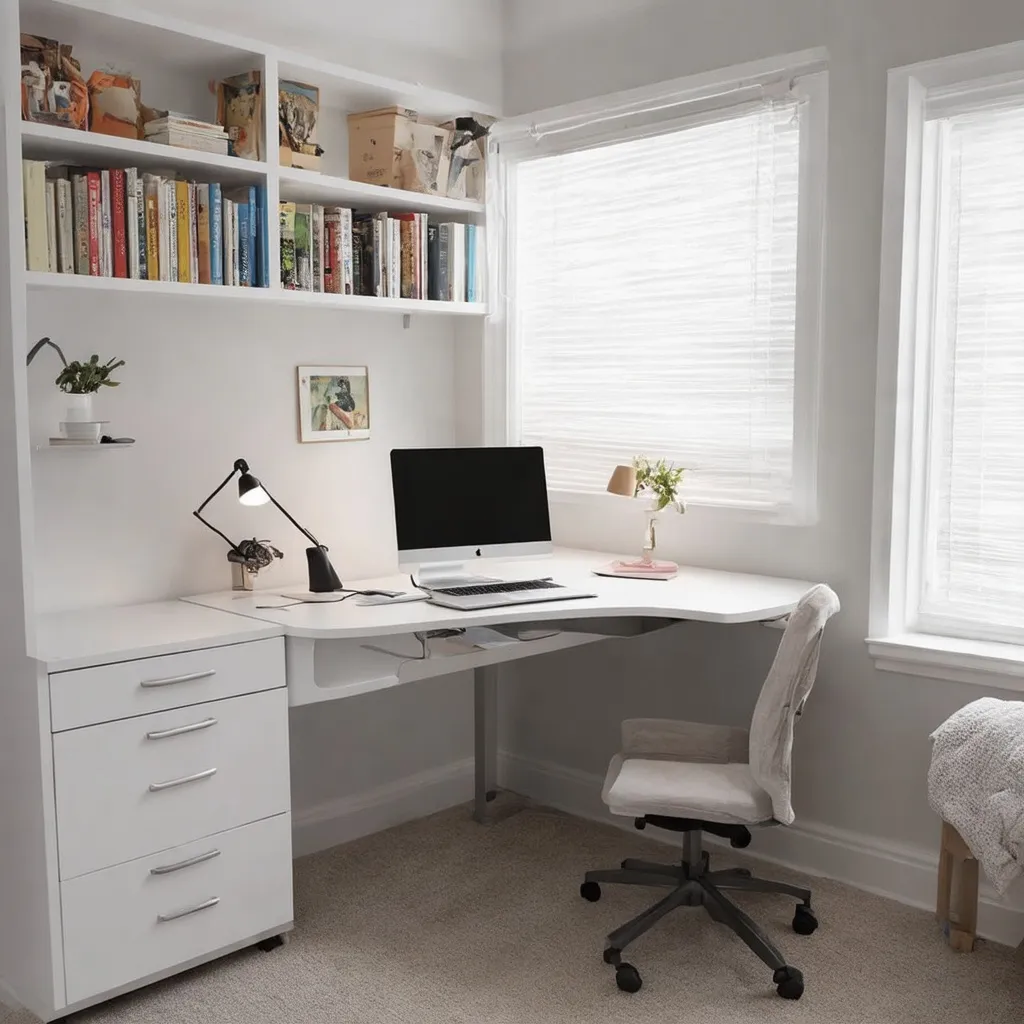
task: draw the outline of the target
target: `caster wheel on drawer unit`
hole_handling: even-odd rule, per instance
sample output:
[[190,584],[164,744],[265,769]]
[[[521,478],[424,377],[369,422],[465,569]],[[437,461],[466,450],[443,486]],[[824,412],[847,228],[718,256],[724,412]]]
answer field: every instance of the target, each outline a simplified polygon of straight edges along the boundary
[[256,947],[263,952],[270,952],[284,945],[284,936],[278,935],[262,940],[256,944]]

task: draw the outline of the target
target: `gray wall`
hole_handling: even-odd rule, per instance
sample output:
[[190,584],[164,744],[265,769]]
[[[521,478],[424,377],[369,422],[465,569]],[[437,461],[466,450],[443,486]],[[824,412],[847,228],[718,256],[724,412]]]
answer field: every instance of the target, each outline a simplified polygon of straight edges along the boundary
[[[828,581],[841,596],[844,611],[828,628],[818,685],[796,737],[795,802],[798,819],[848,830],[888,843],[936,849],[938,826],[926,800],[929,733],[954,710],[987,692],[977,687],[876,672],[866,650],[880,239],[887,68],[1024,38],[1024,5],[1006,0],[792,0],[718,0],[714,3],[576,0],[553,4],[539,0],[513,0],[505,8],[505,107],[513,114],[824,44],[831,54],[830,142],[820,458],[820,522],[808,528],[739,525],[699,511],[665,524],[658,539],[666,554],[692,564]],[[757,626],[738,629],[694,625],[643,641],[580,652],[522,666],[516,687],[506,693],[510,713],[505,744],[520,756],[601,773],[616,746],[618,720],[627,715],[661,714],[745,724],[778,636]],[[641,523],[627,513],[584,521],[578,510],[559,506],[553,515],[560,542],[608,550],[635,551]]]

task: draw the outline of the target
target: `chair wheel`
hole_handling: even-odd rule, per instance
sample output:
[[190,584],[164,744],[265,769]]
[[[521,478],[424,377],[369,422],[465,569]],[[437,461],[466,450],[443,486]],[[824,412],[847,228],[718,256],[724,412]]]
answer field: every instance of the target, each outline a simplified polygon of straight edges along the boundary
[[637,817],[634,821],[634,827],[638,830],[645,830],[647,823],[645,817]]
[[731,848],[742,849],[747,847],[751,844],[752,838],[751,833],[747,829],[743,829],[742,833],[731,838],[730,841]]
[[628,993],[636,993],[642,986],[642,980],[640,974],[634,966],[628,963],[621,963],[616,968],[616,984],[619,989]]
[[793,1000],[800,999],[804,991],[804,982],[802,972],[798,969],[790,966],[786,966],[774,971],[773,981],[776,985],[778,995],[783,998]]
[[809,935],[814,933],[818,926],[818,921],[812,909],[808,906],[802,905],[798,905],[796,909],[792,924],[794,932],[801,935]]
[[601,897],[601,889],[598,883],[590,881],[584,881],[580,886],[580,893],[581,897],[589,902],[597,902]]

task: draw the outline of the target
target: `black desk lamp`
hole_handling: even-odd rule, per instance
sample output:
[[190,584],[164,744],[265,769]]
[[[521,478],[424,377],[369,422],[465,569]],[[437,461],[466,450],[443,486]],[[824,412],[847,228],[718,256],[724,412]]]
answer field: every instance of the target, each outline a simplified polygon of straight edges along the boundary
[[232,550],[229,554],[229,560],[233,555],[245,561],[245,553],[240,545],[235,544],[223,533],[202,517],[201,513],[217,494],[239,473],[238,496],[241,505],[258,506],[271,502],[313,545],[306,550],[309,579],[309,590],[314,593],[326,593],[341,590],[342,585],[329,559],[327,547],[321,544],[311,532],[299,524],[291,515],[250,472],[247,462],[243,459],[237,459],[231,472],[193,514],[201,522],[228,543]]

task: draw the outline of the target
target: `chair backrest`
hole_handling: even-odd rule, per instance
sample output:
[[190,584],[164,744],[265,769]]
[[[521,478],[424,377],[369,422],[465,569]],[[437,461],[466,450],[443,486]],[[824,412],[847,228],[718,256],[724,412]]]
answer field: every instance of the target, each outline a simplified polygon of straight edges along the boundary
[[772,798],[774,819],[789,825],[795,817],[791,803],[791,760],[794,722],[815,682],[821,640],[826,622],[840,607],[838,598],[827,585],[816,585],[804,595],[790,616],[775,657],[754,710],[749,739],[749,762],[754,779]]

